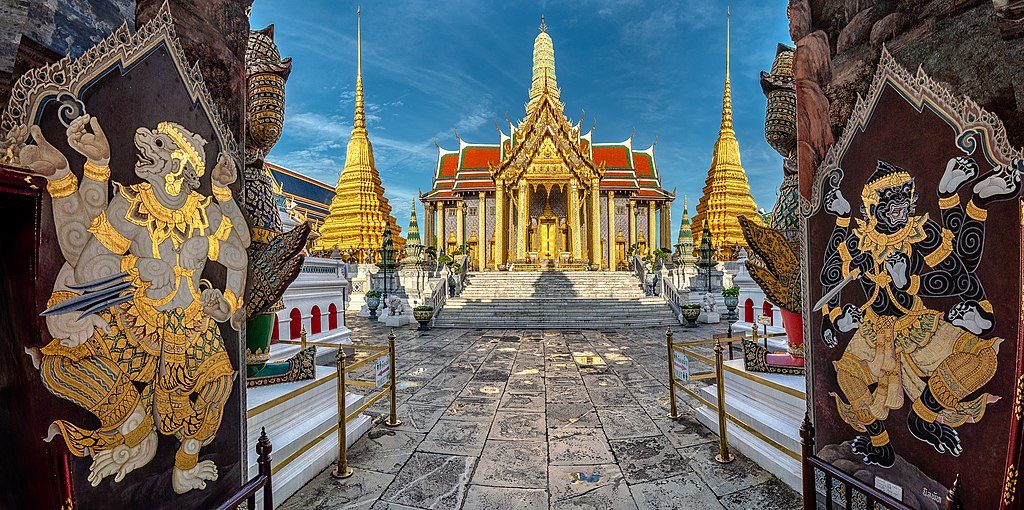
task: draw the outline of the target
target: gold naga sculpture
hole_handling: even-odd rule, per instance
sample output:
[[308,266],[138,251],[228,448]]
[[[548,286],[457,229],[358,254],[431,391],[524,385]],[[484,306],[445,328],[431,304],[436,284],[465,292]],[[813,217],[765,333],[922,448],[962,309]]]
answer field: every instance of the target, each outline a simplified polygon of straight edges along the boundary
[[[100,426],[91,430],[65,420],[55,420],[49,428],[47,441],[61,434],[72,455],[93,458],[88,479],[93,487],[112,475],[115,482],[154,459],[160,434],[179,440],[171,475],[172,489],[179,494],[201,488],[219,476],[213,460],[198,460],[200,450],[214,439],[236,378],[217,323],[228,323],[238,331],[245,316],[243,299],[250,239],[246,221],[228,186],[237,180],[234,160],[222,152],[211,172],[212,197],[197,192],[207,167],[204,139],[178,123],[160,121],[155,128],[138,127],[133,138],[137,154],[135,173],[143,182],[131,185],[113,184],[114,194],[110,197],[110,146],[98,119],[84,113],[68,123],[67,144],[86,158],[81,182],[71,170],[67,157],[44,137],[38,125],[15,127],[11,134],[21,166],[46,178],[59,247],[66,260],[59,272],[44,317],[53,340],[40,349],[28,350],[47,390],[93,413]],[[225,289],[216,288],[200,277],[209,260],[226,268]]]

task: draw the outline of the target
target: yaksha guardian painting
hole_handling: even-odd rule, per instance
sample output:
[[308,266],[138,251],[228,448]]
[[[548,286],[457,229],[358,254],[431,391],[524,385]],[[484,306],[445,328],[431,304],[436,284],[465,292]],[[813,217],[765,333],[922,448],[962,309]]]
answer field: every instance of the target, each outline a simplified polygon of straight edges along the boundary
[[1010,147],[1000,120],[964,97],[956,97],[920,71],[912,76],[884,51],[873,84],[854,110],[845,131],[816,172],[811,203],[804,203],[806,309],[810,368],[810,406],[815,430],[815,455],[914,508],[939,508],[958,474],[967,490],[963,494],[964,508],[1000,508],[1000,495],[1018,476],[1012,465],[1022,409],[1017,391],[1021,310],[1021,151]]
[[[842,395],[832,392],[841,418],[861,434],[854,441],[851,449],[867,463],[889,468],[895,463],[894,448],[884,425],[890,411],[911,403],[906,425],[915,438],[932,446],[938,452],[958,456],[963,450],[955,427],[981,420],[987,406],[1000,398],[983,392],[968,399],[995,375],[1000,337],[983,338],[994,326],[992,307],[975,272],[983,254],[987,213],[985,206],[997,200],[1015,198],[1019,183],[1002,177],[1020,172],[1020,161],[1015,161],[1013,169],[995,168],[993,177],[975,184],[965,208],[957,193],[979,177],[979,167],[973,158],[958,156],[949,160],[939,184],[938,201],[942,220],[931,220],[928,214],[916,214],[918,195],[913,177],[905,170],[880,160],[861,194],[861,216],[851,225],[852,208],[837,185],[842,181],[842,170],[836,169],[829,181],[834,185],[824,196],[824,210],[836,217],[836,225],[825,252],[825,263],[819,276],[828,298],[820,310],[823,317],[822,340],[831,347],[837,346],[837,331],[855,331],[840,360],[834,363]],[[840,301],[837,290],[856,281],[866,298],[860,306]],[[955,297],[961,301],[943,311],[928,307],[926,298]]]
[[25,335],[21,357],[34,399],[40,403],[29,423],[34,449],[52,452],[60,467],[55,479],[62,501],[75,508],[214,508],[242,484],[245,445],[241,334],[244,329],[250,228],[240,206],[240,150],[217,111],[197,68],[188,64],[177,41],[170,14],[164,11],[134,33],[125,25],[77,60],[68,58],[28,72],[18,80],[0,122],[2,152],[40,188],[37,227],[36,283],[26,297],[38,317],[37,330]]
[[[180,442],[171,474],[173,489],[179,493],[205,487],[205,481],[217,479],[217,466],[210,460],[198,461],[199,452],[215,435],[235,376],[216,323],[232,321],[237,328],[242,303],[249,236],[245,221],[227,186],[237,179],[233,161],[222,154],[212,171],[213,197],[196,192],[207,165],[203,156],[206,140],[178,124],[162,121],[154,129],[139,127],[133,141],[139,153],[134,173],[145,182],[129,186],[114,183],[114,196],[108,197],[110,147],[99,120],[84,114],[69,123],[66,143],[86,158],[81,183],[71,171],[67,158],[44,138],[38,126],[17,129],[35,142],[20,149],[20,163],[47,178],[60,247],[67,261],[58,276],[45,316],[53,341],[33,353],[47,390],[90,411],[99,420],[100,428],[88,429],[61,419],[51,424],[48,439],[60,434],[74,455],[92,457],[89,480],[94,487],[109,475],[118,481],[153,458],[160,435],[174,437]],[[226,289],[217,289],[199,277],[208,260],[222,263],[228,272]]]

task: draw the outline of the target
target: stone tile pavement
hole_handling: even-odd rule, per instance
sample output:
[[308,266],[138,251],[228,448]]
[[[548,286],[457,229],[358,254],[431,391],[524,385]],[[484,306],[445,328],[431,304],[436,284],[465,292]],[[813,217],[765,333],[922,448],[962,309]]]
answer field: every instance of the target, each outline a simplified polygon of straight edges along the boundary
[[[355,472],[351,478],[335,481],[327,470],[282,504],[282,510],[359,508],[518,509],[799,509],[801,496],[741,455],[731,465],[716,464],[717,436],[698,422],[684,394],[679,398],[680,419],[669,420],[664,329],[596,331],[436,329],[422,334],[409,327],[396,330],[401,427],[389,428],[382,424],[387,408],[386,399],[369,410],[377,415],[374,427],[349,450],[349,461]],[[387,330],[364,319],[350,319],[355,341],[384,344]],[[674,328],[676,340],[706,338],[723,327]],[[578,367],[571,353],[585,351],[596,353],[606,362],[606,367]]]

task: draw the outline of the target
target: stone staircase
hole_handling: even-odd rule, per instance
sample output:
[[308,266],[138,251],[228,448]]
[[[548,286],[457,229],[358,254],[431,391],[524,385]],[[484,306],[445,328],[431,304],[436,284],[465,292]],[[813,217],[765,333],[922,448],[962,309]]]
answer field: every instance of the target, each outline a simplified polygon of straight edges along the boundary
[[434,320],[434,328],[510,328],[565,329],[606,329],[679,325],[679,322],[663,298],[646,296],[635,276],[628,272],[544,271],[515,271],[511,272],[481,272],[468,275],[467,286],[459,297],[449,299]]

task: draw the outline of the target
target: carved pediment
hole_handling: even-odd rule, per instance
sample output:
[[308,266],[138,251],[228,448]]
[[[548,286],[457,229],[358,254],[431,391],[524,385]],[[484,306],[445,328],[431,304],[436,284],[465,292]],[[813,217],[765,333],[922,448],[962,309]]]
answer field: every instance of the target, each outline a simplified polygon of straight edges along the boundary
[[573,127],[549,99],[541,102],[541,106],[522,121],[515,132],[519,135],[501,163],[491,168],[492,178],[515,182],[525,174],[545,180],[574,178],[583,182],[589,182],[603,173],[601,168],[597,167],[580,146],[578,130]]

